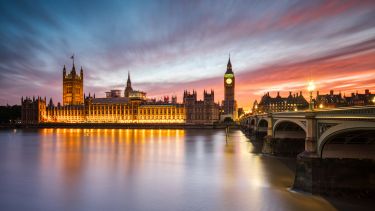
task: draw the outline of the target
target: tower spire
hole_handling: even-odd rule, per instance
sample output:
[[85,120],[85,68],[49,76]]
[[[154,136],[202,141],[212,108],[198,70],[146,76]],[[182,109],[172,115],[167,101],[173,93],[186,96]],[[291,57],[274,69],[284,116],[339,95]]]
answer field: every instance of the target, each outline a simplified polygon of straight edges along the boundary
[[125,89],[124,94],[125,97],[129,97],[129,93],[132,91],[133,91],[131,84],[130,73],[130,71],[128,71],[128,75],[127,82]]
[[231,63],[230,54],[229,52],[229,57],[227,66],[231,68],[232,67]]
[[75,76],[76,73],[74,59],[74,53],[71,57],[72,61],[73,59],[72,73],[74,73]]
[[128,71],[128,73],[127,84],[131,84],[130,75],[130,71]]
[[229,57],[227,65],[227,69],[226,74],[233,74],[231,61],[230,57],[230,53],[229,52]]

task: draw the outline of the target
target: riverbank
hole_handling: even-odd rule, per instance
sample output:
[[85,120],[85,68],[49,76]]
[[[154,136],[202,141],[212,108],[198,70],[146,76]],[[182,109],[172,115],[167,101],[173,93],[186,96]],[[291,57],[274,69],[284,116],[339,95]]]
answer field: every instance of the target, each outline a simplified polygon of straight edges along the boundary
[[[140,124],[136,123],[132,124],[126,123],[42,123],[38,124],[4,124],[0,125],[0,128],[6,129],[23,128],[79,128],[86,129],[84,128],[91,129],[224,129],[228,126],[226,124],[159,124],[161,123],[155,124]],[[239,125],[233,124],[229,126],[231,129],[238,129]]]

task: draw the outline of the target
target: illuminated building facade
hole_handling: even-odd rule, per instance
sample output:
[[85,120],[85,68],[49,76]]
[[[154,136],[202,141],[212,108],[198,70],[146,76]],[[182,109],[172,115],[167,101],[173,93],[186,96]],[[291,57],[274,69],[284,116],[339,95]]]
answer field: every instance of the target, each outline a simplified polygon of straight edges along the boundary
[[77,123],[185,123],[185,110],[183,104],[176,104],[160,102],[151,103],[139,100],[135,100],[122,97],[118,98],[100,98],[86,97],[84,105],[60,106],[53,107],[47,105],[46,114],[41,120],[41,122],[54,122]]
[[[63,106],[59,103],[55,106],[51,98],[48,105],[45,98],[21,99],[22,109],[22,122],[26,124],[51,123],[139,123],[166,124],[181,123],[204,124],[212,124],[219,120],[219,105],[214,102],[214,92],[209,93],[204,91],[204,101],[197,101],[195,96],[192,101],[187,95],[187,92],[184,93],[184,103],[178,103],[176,95],[172,97],[170,102],[168,96],[164,97],[164,100],[157,101],[154,99],[147,99],[145,92],[133,90],[130,79],[130,74],[128,74],[127,83],[124,92],[124,96],[121,96],[122,90],[112,90],[106,93],[106,97],[102,98],[97,98],[90,94],[84,98],[81,92],[83,89],[83,72],[82,67],[80,76],[76,76],[74,64],[72,70],[67,76],[64,66],[63,75]],[[190,115],[185,112],[188,110]],[[82,95],[82,101],[80,100]]]
[[308,108],[308,103],[304,97],[303,98],[302,92],[293,94],[292,96],[292,92],[290,92],[288,97],[281,97],[279,93],[280,92],[278,92],[276,97],[271,97],[268,91],[261,99],[259,103],[256,101],[254,102],[252,111],[254,112],[252,113],[268,113],[275,112],[292,111],[303,110]]

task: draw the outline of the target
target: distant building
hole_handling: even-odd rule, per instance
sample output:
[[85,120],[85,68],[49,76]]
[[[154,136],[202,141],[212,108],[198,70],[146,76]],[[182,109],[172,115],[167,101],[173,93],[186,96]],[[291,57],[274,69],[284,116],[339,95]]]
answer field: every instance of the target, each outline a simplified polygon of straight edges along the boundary
[[345,95],[344,98],[347,106],[358,106],[371,105],[375,105],[375,93],[371,93],[368,89],[366,89],[364,94],[352,93],[351,92],[351,96],[346,97]]
[[342,97],[341,93],[335,95],[333,90],[330,90],[330,93],[321,95],[320,96],[319,91],[317,91],[317,95],[315,99],[313,100],[314,102],[314,107],[317,108],[333,108],[342,106],[346,106],[346,102],[344,98]]
[[230,58],[230,56],[227,65],[227,69],[224,75],[224,99],[222,103],[223,111],[222,119],[229,117],[236,121],[237,118],[237,103],[235,99],[235,78],[234,74],[232,70],[232,66]]
[[121,97],[121,90],[111,90],[108,92],[106,92],[106,98],[114,98]]
[[186,117],[186,123],[201,124],[212,124],[220,120],[220,108],[219,104],[215,103],[214,98],[214,93],[213,89],[209,94],[205,89],[204,93],[204,97],[203,101],[201,100],[197,100],[197,95],[196,91],[192,90],[194,91],[191,93],[187,91],[184,91],[183,99],[183,103],[185,107]]
[[252,112],[255,113],[269,113],[273,112],[294,111],[306,109],[307,109],[309,104],[308,103],[304,97],[303,98],[302,92],[293,94],[292,96],[292,92],[290,92],[288,97],[281,97],[279,93],[280,92],[278,92],[276,97],[271,97],[268,91],[261,99],[260,102],[254,101]]
[[[281,97],[278,91],[276,98],[271,96],[267,92],[261,99],[259,103],[257,100],[254,101],[252,111],[253,114],[258,113],[283,112],[281,111],[294,111],[303,110],[308,108],[309,104],[302,95],[302,92],[294,94],[290,92],[288,97]],[[329,94],[320,94],[318,90],[316,97],[313,101],[315,109],[332,108],[350,106],[358,106],[375,105],[375,93],[371,93],[369,90],[365,90],[364,94],[353,93],[349,96],[342,96],[342,93],[335,94],[333,90],[330,90]]]

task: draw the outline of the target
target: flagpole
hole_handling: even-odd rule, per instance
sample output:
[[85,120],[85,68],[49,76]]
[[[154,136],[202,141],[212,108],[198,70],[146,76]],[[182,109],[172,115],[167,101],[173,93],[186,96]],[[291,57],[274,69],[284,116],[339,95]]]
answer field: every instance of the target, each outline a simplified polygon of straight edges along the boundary
[[71,57],[71,58],[73,61],[73,67],[74,65],[74,52],[72,56]]

